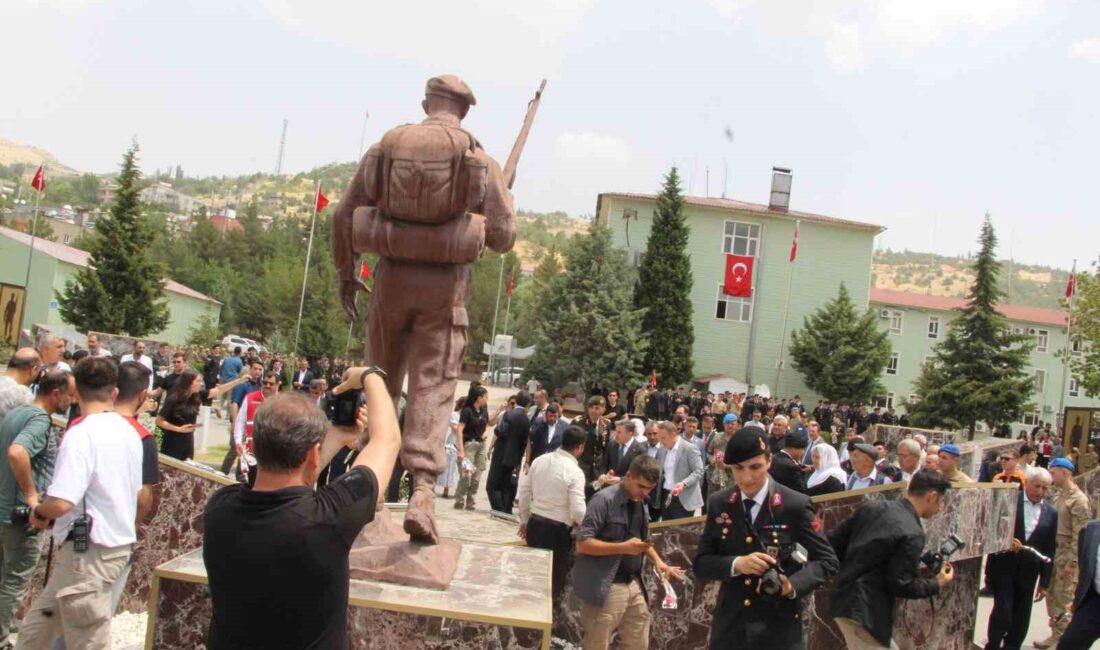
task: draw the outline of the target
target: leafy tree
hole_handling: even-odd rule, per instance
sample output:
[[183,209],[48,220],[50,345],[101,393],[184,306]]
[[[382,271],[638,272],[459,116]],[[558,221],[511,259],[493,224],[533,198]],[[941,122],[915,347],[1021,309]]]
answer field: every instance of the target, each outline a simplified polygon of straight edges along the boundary
[[1031,344],[1028,336],[1011,332],[1004,317],[997,311],[997,304],[1004,295],[998,284],[1000,264],[995,257],[996,238],[991,220],[987,213],[979,239],[980,251],[971,265],[975,280],[967,293],[967,306],[961,309],[961,316],[950,323],[944,340],[935,349],[935,354],[923,367],[914,387],[921,400],[907,409],[915,426],[968,429],[968,439],[973,439],[977,421],[985,422],[991,429],[1004,422],[1017,421],[1025,411],[1032,393],[1033,381],[1026,371],[1030,358]]
[[202,316],[189,330],[186,343],[196,345],[208,345],[213,341],[221,340],[223,337],[223,331],[216,319],[207,314]]
[[135,164],[138,148],[135,143],[124,155],[116,197],[107,217],[99,220],[88,266],[80,270],[74,280],[70,280],[58,297],[62,318],[80,329],[122,333],[136,337],[162,331],[169,322],[169,309],[163,294],[164,269],[156,256],[149,254],[157,235],[148,219],[143,219],[139,199],[141,173]]
[[57,236],[52,227],[50,220],[39,213],[36,225],[33,215],[25,221],[20,222],[14,226],[15,230],[29,234],[31,234],[33,228],[35,237],[48,240],[53,242],[57,242]]
[[1076,295],[1073,300],[1071,337],[1083,348],[1081,355],[1071,357],[1071,369],[1080,389],[1093,396],[1100,395],[1100,268],[1092,274],[1085,272],[1078,273],[1076,277]]
[[690,296],[693,280],[687,249],[689,230],[684,212],[685,199],[681,191],[678,171],[674,166],[665,177],[663,189],[657,198],[657,204],[644,258],[639,270],[639,280],[635,288],[634,303],[636,308],[644,311],[642,326],[650,340],[643,366],[646,373],[654,369],[669,384],[681,384],[691,381],[693,374],[693,346],[692,307]]
[[[487,359],[483,352],[483,345],[491,340],[498,289],[500,294],[500,303],[497,330],[498,335],[504,333],[507,297],[506,290],[510,275],[514,272],[517,288],[522,286],[519,258],[513,250],[504,255],[503,284],[501,280],[501,255],[488,250],[471,268],[471,284],[467,310],[469,319],[468,340],[465,357],[468,362],[480,362]],[[517,304],[513,303],[512,308],[510,330],[514,330]]]
[[845,285],[841,282],[837,297],[824,305],[812,315],[804,319],[803,328],[792,332],[790,351],[794,367],[802,373],[805,383],[828,400],[834,402],[865,403],[885,391],[880,379],[891,354],[891,347],[887,333],[878,329],[876,316],[871,309],[859,315]]
[[577,380],[587,394],[598,388],[622,388],[635,385],[641,380],[640,369],[648,342],[641,328],[643,311],[633,307],[630,271],[622,251],[612,248],[610,230],[595,223],[587,235],[573,238],[565,251],[564,272],[549,281],[545,298],[536,303],[535,340],[536,350],[526,369],[551,389],[560,387],[570,380]]

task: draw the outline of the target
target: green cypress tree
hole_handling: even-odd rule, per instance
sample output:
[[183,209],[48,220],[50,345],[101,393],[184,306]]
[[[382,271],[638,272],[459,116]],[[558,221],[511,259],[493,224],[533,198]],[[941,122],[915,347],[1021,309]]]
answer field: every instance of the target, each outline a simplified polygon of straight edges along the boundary
[[662,190],[658,197],[644,259],[640,267],[634,302],[636,309],[645,310],[641,328],[649,336],[650,344],[642,367],[645,373],[656,370],[663,383],[673,385],[689,382],[693,376],[693,347],[692,306],[690,295],[693,283],[690,261],[687,254],[689,230],[684,212],[685,199],[682,193],[677,169],[673,167],[665,177]]
[[871,310],[858,314],[845,285],[841,283],[837,297],[824,305],[809,317],[804,319],[803,328],[792,332],[790,350],[794,367],[802,373],[805,384],[831,402],[865,403],[885,391],[880,379],[891,354],[891,347],[887,334],[878,328],[875,315]]
[[163,294],[164,270],[157,256],[152,254],[156,233],[151,222],[143,217],[139,198],[141,174],[135,162],[138,147],[136,142],[124,155],[120,174],[117,179],[118,190],[108,216],[98,221],[88,266],[80,270],[75,279],[67,282],[64,290],[57,295],[63,320],[82,330],[95,330],[141,337],[163,331],[169,322],[169,308]]
[[966,428],[969,439],[973,440],[976,423],[982,421],[992,428],[1006,422],[1018,421],[1029,405],[1034,381],[1027,372],[1032,344],[1026,335],[1011,332],[1004,317],[996,308],[1003,295],[998,284],[1000,265],[995,256],[996,238],[991,219],[987,213],[980,236],[980,251],[972,266],[976,278],[967,295],[968,300],[959,317],[950,323],[944,341],[936,347],[934,356],[924,366],[913,386],[921,400],[908,408],[913,425],[927,427]]
[[549,388],[557,388],[572,380],[577,380],[589,395],[597,387],[622,389],[635,386],[641,379],[640,369],[647,343],[641,324],[643,312],[633,307],[630,272],[623,252],[612,247],[610,229],[595,223],[588,235],[573,237],[565,250],[564,272],[550,279],[543,298],[535,306],[537,317],[534,322],[535,353],[527,364],[525,376],[532,375]]

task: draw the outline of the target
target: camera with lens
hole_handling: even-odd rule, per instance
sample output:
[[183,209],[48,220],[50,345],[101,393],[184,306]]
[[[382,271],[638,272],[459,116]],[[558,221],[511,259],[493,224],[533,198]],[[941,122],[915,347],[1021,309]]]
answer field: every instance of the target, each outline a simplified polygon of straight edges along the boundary
[[948,561],[953,555],[964,548],[967,544],[955,533],[950,533],[940,546],[936,551],[928,551],[921,556],[920,560],[923,565],[935,572],[939,572],[944,562]]
[[337,395],[330,391],[325,395],[325,412],[332,425],[350,427],[355,426],[359,408],[362,403],[362,394],[358,391],[347,391]]
[[10,515],[11,523],[14,525],[18,525],[29,526],[30,523],[31,509],[28,505],[15,505],[12,509]]
[[808,560],[807,551],[801,544],[793,544],[780,546],[776,565],[768,569],[760,578],[760,592],[775,597],[781,596],[783,588],[782,581],[780,576],[785,574],[782,568],[783,563],[794,563],[800,566],[805,564]]

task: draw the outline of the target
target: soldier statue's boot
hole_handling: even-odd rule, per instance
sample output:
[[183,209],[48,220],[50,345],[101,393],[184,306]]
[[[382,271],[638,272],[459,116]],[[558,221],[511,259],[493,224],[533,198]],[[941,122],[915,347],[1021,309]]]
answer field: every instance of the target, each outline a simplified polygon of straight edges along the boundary
[[411,541],[433,544],[438,544],[439,537],[434,518],[434,477],[422,474],[417,474],[414,481],[415,486],[409,501],[403,528],[405,532],[409,534]]

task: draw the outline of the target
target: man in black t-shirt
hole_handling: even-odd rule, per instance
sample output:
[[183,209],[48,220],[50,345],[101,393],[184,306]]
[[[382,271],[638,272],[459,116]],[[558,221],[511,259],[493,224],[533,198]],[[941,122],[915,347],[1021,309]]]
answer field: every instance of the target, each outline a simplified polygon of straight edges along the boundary
[[369,408],[369,440],[346,475],[315,491],[312,487],[320,471],[340,448],[356,442],[367,419],[368,406],[361,407],[356,428],[331,427],[318,407],[307,396],[283,394],[265,401],[254,416],[253,443],[258,466],[254,488],[241,484],[224,487],[212,496],[205,509],[204,562],[208,572],[213,611],[207,646],[210,650],[237,648],[342,650],[348,646],[346,617],[349,588],[349,551],[360,530],[374,518],[379,486],[388,484],[400,446],[399,423],[379,369],[354,367],[336,393],[363,388]]

